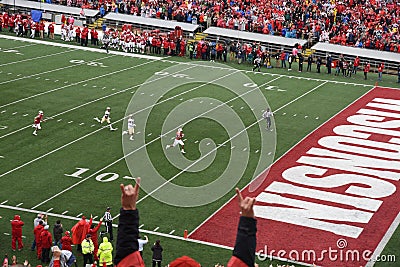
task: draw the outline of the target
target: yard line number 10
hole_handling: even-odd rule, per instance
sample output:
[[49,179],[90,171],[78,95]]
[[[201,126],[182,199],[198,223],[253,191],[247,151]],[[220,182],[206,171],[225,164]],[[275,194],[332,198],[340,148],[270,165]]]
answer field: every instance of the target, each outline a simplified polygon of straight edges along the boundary
[[[97,177],[95,179],[100,182],[110,182],[115,180],[119,178],[120,176],[119,174],[110,172],[106,172],[108,173],[103,173],[97,174],[95,173],[85,178],[86,180],[94,175]],[[85,168],[75,168],[78,170],[71,174],[63,174],[68,177],[80,178],[81,179],[85,177],[82,177],[82,175],[91,169]],[[126,179],[134,180],[134,178],[129,176],[124,176],[121,178]]]

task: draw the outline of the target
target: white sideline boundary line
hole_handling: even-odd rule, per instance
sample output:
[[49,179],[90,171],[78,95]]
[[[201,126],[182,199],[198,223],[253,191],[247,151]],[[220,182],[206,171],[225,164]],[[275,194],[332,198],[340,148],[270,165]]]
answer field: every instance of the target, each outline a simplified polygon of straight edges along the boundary
[[[0,82],[0,85],[8,83],[25,79],[34,77],[40,75],[46,74],[58,71],[63,70],[70,68],[72,68],[86,64],[86,62],[82,62],[84,63],[80,63],[67,66],[56,69],[54,69],[47,71],[42,72],[26,76],[21,77],[16,79]],[[94,61],[100,61],[108,58],[115,57],[115,55],[110,55],[112,56],[109,56],[93,60]]]
[[38,45],[36,44],[26,44],[28,45],[24,45],[8,48],[1,48],[2,51],[12,50],[20,48],[28,47]]
[[[19,41],[24,42],[47,45],[58,47],[69,48],[73,48],[76,50],[80,50],[94,52],[107,53],[105,49],[96,48],[90,47],[76,46],[65,43],[50,42],[48,41],[32,39],[20,37],[5,35],[1,35],[0,33],[0,38]],[[160,60],[163,58],[154,56],[139,54],[135,54],[131,53],[131,54],[119,51],[115,51],[111,50],[110,49],[109,54],[116,55],[128,56],[130,57],[146,59],[155,60]]]
[[[82,219],[74,216],[71,216],[54,213],[45,212],[45,211],[29,209],[12,206],[0,204],[0,208],[30,213],[34,214],[38,214],[40,213],[45,214],[52,217],[71,220],[74,221],[78,221]],[[232,250],[234,248],[230,247],[216,244],[192,239],[186,239],[182,237],[170,234],[160,233],[162,232],[157,232],[149,230],[144,230],[139,228],[139,231],[145,233],[160,236],[178,240],[187,241],[193,243],[201,244],[210,246]],[[100,221],[97,221],[93,220],[92,222],[97,224]],[[113,227],[118,227],[118,225],[113,223]]]
[[[96,175],[102,171],[124,159],[126,156],[130,155],[130,153],[127,155],[122,157],[102,168],[91,175],[85,178],[80,180],[76,183],[58,193],[38,204],[31,208],[35,209],[38,207],[69,190]],[[59,150],[69,145],[81,140],[86,137],[91,135],[103,129],[108,128],[108,125],[93,132],[72,141],[54,150],[34,159],[7,172],[0,175],[0,178],[25,166]],[[234,74],[238,72],[238,71],[232,68],[232,72],[220,77],[215,79],[212,81],[200,85],[185,91],[176,95],[163,100],[150,106],[137,111],[132,114],[136,114],[142,111],[160,104],[175,98],[180,95],[182,95],[202,87],[206,85]],[[120,121],[126,119],[124,117],[110,124],[112,125]],[[156,138],[149,142],[148,144],[158,139]],[[164,76],[160,77],[161,78]]]
[[[242,190],[250,185],[253,181],[259,179],[257,178],[270,168],[278,161],[282,158],[298,145],[309,136],[322,127],[331,120],[338,114],[340,113],[349,107],[357,101],[363,97],[375,88],[376,87],[373,87],[365,93],[356,99],[337,113],[323,123],[315,129],[309,133],[301,139],[278,158],[269,166],[264,169],[261,173],[256,176],[256,178],[251,181],[244,186],[241,190]],[[217,213],[229,203],[232,199],[236,197],[236,195],[233,195],[229,200],[214,212],[205,220],[198,226],[188,234],[188,236],[192,235],[194,232],[208,221]]]
[[[330,121],[339,114],[369,93],[376,87],[374,85],[372,88],[362,95],[353,101],[331,117],[315,129],[309,133],[301,139],[277,159],[269,166],[263,170],[260,174],[257,175],[255,179],[246,184],[241,190],[241,191],[248,186],[261,175],[270,168],[278,161],[282,158],[298,145],[309,136],[318,130]],[[236,197],[236,193],[233,196],[207,218],[193,230],[188,234],[189,239],[191,235],[207,222],[221,210],[230,202]],[[388,230],[387,235],[393,226],[394,228],[390,235],[391,236],[396,229],[400,222],[400,212],[399,214],[394,222]],[[277,260],[292,262],[297,264],[301,264],[307,266],[311,266],[313,265],[302,262],[292,261],[288,259],[284,258],[276,257],[272,257],[272,259],[279,259]],[[382,242],[378,246],[374,253],[378,253],[378,255],[382,252],[377,249]],[[387,243],[390,238],[389,236],[388,239],[384,245]],[[326,84],[329,81],[325,81]],[[365,267],[370,267],[366,265]],[[397,226],[394,225],[397,223]]]
[[[136,88],[141,86],[163,78],[168,76],[161,76],[161,77],[151,81],[146,82],[130,87],[121,90],[110,94],[90,101],[80,105],[74,107],[65,111],[63,111],[49,117],[54,118],[69,112],[90,104],[113,96]],[[6,137],[23,130],[31,127],[31,124],[26,126],[8,133],[1,136],[0,135],[0,139]],[[148,62],[142,63],[135,66],[137,67],[154,62],[156,61],[151,61],[153,62]],[[119,120],[112,123],[113,124],[119,121]],[[179,71],[175,73],[179,73],[181,71]],[[194,67],[189,67],[192,68]],[[189,69],[184,69],[187,70]]]
[[22,98],[20,99],[0,106],[0,108],[2,108],[30,99],[46,94],[60,90],[66,88],[95,80],[106,77],[122,72],[137,68],[150,63],[157,62],[155,61],[148,61],[143,63],[126,68],[111,72],[94,77],[72,83],[69,83],[66,85],[59,87],[43,92],[32,95],[28,97]]
[[395,219],[392,223],[382,239],[373,253],[373,254],[371,257],[373,260],[368,262],[365,266],[366,267],[373,267],[376,262],[375,260],[380,258],[379,257],[383,254],[381,254],[383,250],[386,246],[390,239],[393,235],[400,223],[400,214],[399,212]]

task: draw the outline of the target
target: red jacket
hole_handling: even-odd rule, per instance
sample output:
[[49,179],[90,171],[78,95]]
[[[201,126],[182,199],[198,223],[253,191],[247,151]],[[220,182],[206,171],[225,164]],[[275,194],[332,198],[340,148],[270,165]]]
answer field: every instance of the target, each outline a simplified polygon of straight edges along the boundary
[[40,235],[44,228],[44,226],[40,224],[38,225],[34,228],[34,233],[36,242],[39,242],[40,238]]
[[53,244],[52,243],[52,237],[51,233],[47,230],[43,230],[40,235],[40,243],[42,248],[51,248]]
[[91,218],[89,223],[86,222],[86,218],[82,216],[82,220],[81,220],[72,227],[72,238],[73,244],[78,245],[76,244],[81,244],[82,242],[85,238],[92,223],[92,218]]
[[61,238],[62,250],[67,250],[72,251],[72,239],[69,234],[70,233],[66,233],[65,236],[64,236]]
[[14,218],[15,219],[11,221],[12,231],[12,236],[21,237],[22,235],[22,227],[24,224],[23,220],[22,222],[19,215],[15,215]]

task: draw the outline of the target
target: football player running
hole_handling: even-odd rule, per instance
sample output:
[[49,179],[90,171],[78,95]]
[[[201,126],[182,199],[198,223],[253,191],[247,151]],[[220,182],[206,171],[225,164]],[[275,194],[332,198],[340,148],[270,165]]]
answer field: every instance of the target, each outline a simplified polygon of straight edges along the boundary
[[43,118],[44,114],[43,111],[39,111],[37,116],[34,119],[34,123],[32,127],[36,128],[35,129],[33,133],[33,135],[37,136],[37,131],[40,130],[41,130],[41,125],[40,123],[45,120]]
[[181,147],[181,153],[187,153],[184,150],[184,144],[182,140],[184,136],[184,134],[182,130],[182,128],[179,128],[176,133],[176,136],[172,145],[167,145],[166,148],[167,149],[171,147],[171,146],[174,147],[179,144]]
[[133,137],[134,131],[134,127],[137,125],[134,123],[134,119],[132,114],[130,115],[129,115],[127,123],[128,123],[128,131],[124,131],[123,134],[123,135],[128,134],[130,135],[130,140],[133,141],[134,139],[134,135]]
[[111,131],[115,131],[118,129],[116,128],[112,128],[112,125],[110,119],[111,119],[110,116],[111,108],[109,107],[107,107],[105,112],[104,115],[101,120],[99,118],[95,117],[94,120],[95,120],[101,124],[104,124],[102,123],[106,122],[108,123],[108,127],[109,127]]

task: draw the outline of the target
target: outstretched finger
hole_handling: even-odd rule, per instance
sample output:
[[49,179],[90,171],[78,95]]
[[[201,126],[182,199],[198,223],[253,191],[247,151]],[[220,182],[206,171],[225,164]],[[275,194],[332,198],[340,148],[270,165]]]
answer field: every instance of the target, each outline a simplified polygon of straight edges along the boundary
[[136,178],[135,190],[138,191],[139,190],[141,178],[139,177]]
[[241,193],[239,189],[240,188],[236,188],[236,193],[238,197],[239,205],[243,202],[243,198]]
[[121,193],[124,195],[125,195],[125,188],[124,184],[120,184]]

